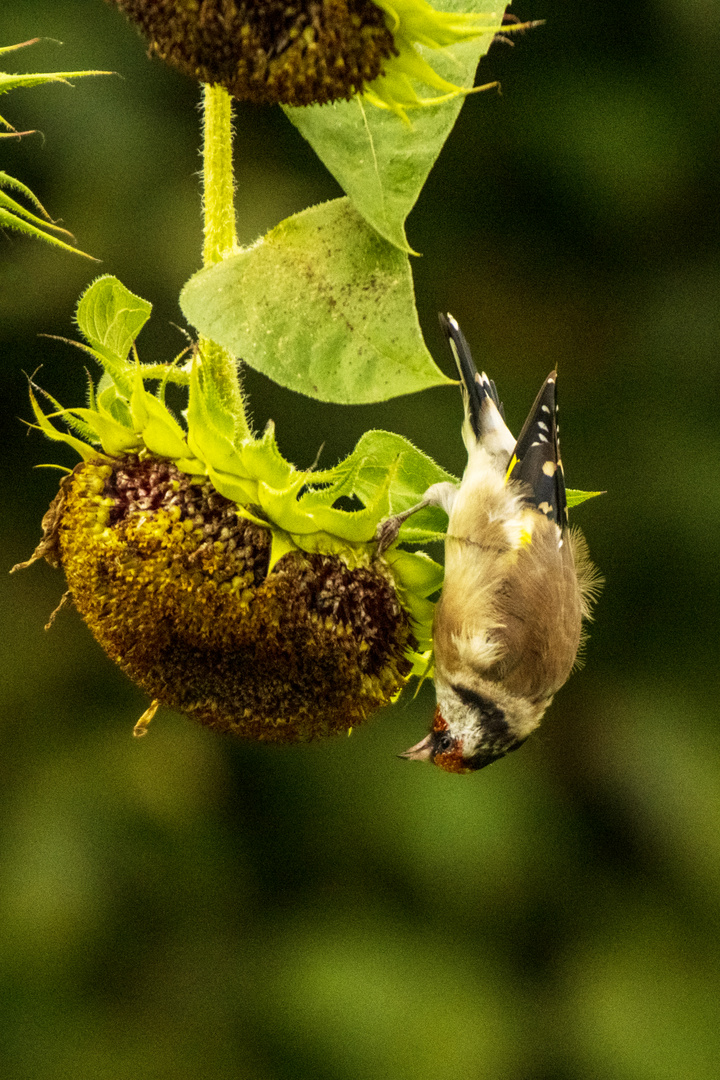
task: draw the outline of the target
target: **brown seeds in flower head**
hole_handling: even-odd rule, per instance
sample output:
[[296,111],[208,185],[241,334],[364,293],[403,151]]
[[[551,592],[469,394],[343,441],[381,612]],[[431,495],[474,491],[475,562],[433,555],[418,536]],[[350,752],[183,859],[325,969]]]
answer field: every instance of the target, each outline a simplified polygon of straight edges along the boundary
[[36,554],[59,556],[75,605],[106,652],[153,697],[192,716],[208,726],[258,740],[297,741],[346,730],[392,700],[409,675],[408,649],[415,646],[407,612],[399,605],[391,579],[379,559],[352,569],[338,556],[293,552],[283,557],[269,575],[270,531],[237,515],[237,506],[217,492],[209,482],[195,483],[166,459],[130,457],[107,464],[83,463],[63,482],[52,512],[46,515],[46,535]]
[[382,73],[384,61],[395,53],[392,33],[387,29],[384,13],[369,0],[108,0],[117,4],[150,40],[150,52],[202,82],[223,85],[235,97],[257,103],[304,105],[349,98]]

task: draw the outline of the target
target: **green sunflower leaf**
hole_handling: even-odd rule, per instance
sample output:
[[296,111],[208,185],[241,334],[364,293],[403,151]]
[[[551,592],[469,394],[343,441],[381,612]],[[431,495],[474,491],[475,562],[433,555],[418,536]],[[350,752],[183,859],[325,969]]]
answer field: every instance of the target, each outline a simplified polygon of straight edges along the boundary
[[[375,107],[356,95],[352,100],[320,106],[284,107],[285,113],[309,143],[352,201],[359,213],[383,237],[404,252],[414,253],[406,238],[404,224],[456,120],[464,101],[461,96],[441,104],[411,110],[409,125],[401,123],[393,112]],[[464,88],[472,87],[478,62],[491,45],[495,28],[501,22],[503,9],[491,0],[444,0],[440,7],[445,11],[488,13],[489,32],[481,37],[437,50],[420,47],[419,52],[444,79]],[[418,84],[418,94],[424,89]]]
[[567,504],[569,508],[576,506],[587,500],[606,493],[603,491],[594,491],[590,492],[573,489],[566,489]]
[[369,430],[360,437],[353,453],[364,460],[356,483],[355,492],[362,499],[368,498],[368,492],[382,484],[383,474],[393,464],[398,465],[392,491],[392,512],[401,512],[420,500],[427,488],[438,482],[447,481],[456,482],[456,478],[440,467],[427,455],[415,447],[409,440],[395,433],[381,430]]
[[[365,432],[358,443],[353,454],[361,456],[363,460],[356,479],[354,493],[364,502],[372,500],[383,482],[388,469],[393,465],[395,469],[390,492],[390,514],[400,513],[419,503],[427,489],[435,484],[444,482],[457,483],[457,479],[443,469],[406,439],[397,434],[378,430]],[[401,528],[400,539],[409,542],[424,542],[444,539],[447,516],[439,507],[429,507],[412,516]]]
[[371,403],[451,382],[435,364],[423,341],[415,308],[413,284],[408,257],[370,228],[345,198],[314,207],[286,220],[253,246],[201,270],[186,284],[181,295],[182,311],[203,336],[215,341],[282,386],[323,401],[350,404]]
[[[143,327],[150,317],[152,305],[131,292],[116,278],[109,275],[103,275],[91,284],[80,299],[76,314],[76,322],[83,335],[96,353],[108,363],[106,370],[115,379],[114,372],[131,376],[134,365],[123,367],[134,342]],[[124,384],[118,388],[131,393],[131,384],[126,377],[121,380]]]

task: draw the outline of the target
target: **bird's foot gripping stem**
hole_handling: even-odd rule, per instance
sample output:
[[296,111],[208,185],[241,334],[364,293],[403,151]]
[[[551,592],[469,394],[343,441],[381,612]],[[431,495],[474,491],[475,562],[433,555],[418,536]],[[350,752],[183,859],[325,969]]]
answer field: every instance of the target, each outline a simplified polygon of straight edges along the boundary
[[405,521],[416,512],[428,505],[424,501],[406,511],[383,520],[377,527],[374,539],[377,545],[377,555],[380,556],[397,541],[400,528]]
[[381,555],[393,544],[397,541],[400,528],[409,518],[419,511],[431,506],[440,506],[449,516],[457,491],[457,486],[449,482],[441,482],[430,487],[426,492],[422,500],[411,508],[384,520],[378,525],[374,539],[377,544],[377,555]]

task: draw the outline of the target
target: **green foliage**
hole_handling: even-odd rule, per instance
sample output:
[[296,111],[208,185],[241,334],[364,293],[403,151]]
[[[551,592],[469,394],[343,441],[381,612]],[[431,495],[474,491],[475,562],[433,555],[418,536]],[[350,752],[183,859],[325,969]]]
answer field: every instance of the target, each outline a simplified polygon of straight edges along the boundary
[[77,325],[93,349],[113,363],[125,361],[136,338],[151,315],[152,304],[134,295],[115,278],[107,275],[96,280],[80,299],[76,315]]
[[[0,72],[0,95],[21,87],[32,87],[46,83],[55,82],[67,83],[68,79],[90,75],[107,74],[111,73],[95,70],[86,71],[18,74]],[[0,56],[37,43],[40,39],[36,38],[15,45],[0,47]],[[15,133],[10,123],[0,116],[0,123],[10,131],[2,137],[8,137]]]
[[[7,227],[44,240],[61,248],[83,255],[85,254],[46,230],[51,229],[71,238],[71,234],[54,223],[38,199],[26,185],[0,170],[0,227]],[[10,188],[19,192],[39,211],[42,216],[35,214],[5,192],[2,188]]]
[[568,509],[576,506],[589,499],[590,499],[606,493],[603,491],[583,491],[575,489],[567,489],[566,492]]
[[[271,423],[260,438],[236,438],[234,418],[199,351],[190,366],[187,430],[182,428],[163,401],[164,382],[177,369],[149,367],[127,360],[138,334],[150,317],[151,305],[129,291],[116,279],[106,274],[91,285],[78,303],[77,323],[105,374],[92,391],[90,407],[63,409],[52,399],[59,415],[90,438],[91,446],[74,435],[55,429],[31,392],[32,405],[39,428],[53,440],[66,442],[86,460],[100,456],[146,451],[173,460],[178,468],[194,476],[209,477],[218,492],[236,502],[240,514],[272,530],[271,567],[293,547],[309,552],[341,552],[351,565],[371,555],[379,522],[418,503],[430,485],[455,479],[398,434],[375,430],[364,433],[351,455],[329,470],[297,470],[280,452]],[[430,598],[442,585],[442,568],[424,553],[403,551],[394,546],[386,555],[404,606],[412,613],[420,649],[413,657],[415,674],[423,674],[431,647],[433,608]],[[399,540],[421,544],[442,539],[443,512],[435,508],[423,511],[402,525]],[[157,396],[149,393],[144,384],[163,375]],[[570,492],[573,505],[598,493]],[[358,499],[361,509],[346,510],[341,501]]]
[[[281,385],[322,401],[350,404],[377,402],[450,382],[436,366],[423,342],[416,314],[405,222],[460,112],[464,91],[471,92],[479,59],[488,49],[501,18],[488,0],[448,0],[444,14],[419,1],[384,5],[389,24],[398,35],[398,57],[388,64],[387,76],[372,85],[386,89],[329,105],[284,109],[347,193],[347,199],[312,208],[281,222],[257,243],[196,274],[184,288],[180,303],[187,318],[206,338],[215,341]],[[439,98],[418,98],[412,84],[424,82],[444,91]],[[414,102],[411,124],[398,101]],[[439,47],[415,49],[410,39]]]
[[[36,215],[0,189],[0,227],[7,227],[44,240],[52,245],[88,258],[93,258],[46,230],[51,229],[73,239],[70,233],[53,222],[38,199],[26,185],[0,170],[0,188],[11,188],[21,193],[42,216]],[[89,70],[85,71],[24,74],[11,74],[0,71],[0,96],[19,87],[32,87],[47,83],[67,83],[67,79],[109,73]],[[9,130],[0,133],[0,139],[18,137],[29,132],[18,133],[7,120],[0,116],[0,125]],[[40,39],[34,39],[20,44],[0,48],[0,56],[35,43]]]
[[345,198],[312,208],[283,221],[258,243],[198,272],[183,289],[180,303],[187,318],[205,336],[216,341],[283,386],[319,400],[348,404],[375,402],[451,382],[435,364],[423,341],[418,321],[408,257],[370,228]]
[[[414,254],[405,234],[405,221],[416,202],[429,173],[454,125],[464,100],[461,95],[448,101],[413,110],[411,123],[399,125],[396,113],[370,106],[360,97],[323,106],[284,107],[285,113],[306,139],[352,201],[354,207],[381,236],[404,252]],[[493,38],[492,31],[472,40],[460,42],[440,51],[425,50],[437,72],[447,80],[466,89],[472,88],[479,59],[487,52]],[[496,6],[489,0],[443,0],[443,11],[487,13],[491,22],[498,19]]]

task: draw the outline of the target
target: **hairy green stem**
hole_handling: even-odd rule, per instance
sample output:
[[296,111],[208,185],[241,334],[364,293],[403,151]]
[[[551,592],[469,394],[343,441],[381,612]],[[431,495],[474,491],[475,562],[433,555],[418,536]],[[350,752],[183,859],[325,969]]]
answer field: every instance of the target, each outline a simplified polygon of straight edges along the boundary
[[[225,89],[216,85],[204,85],[203,196],[204,226],[203,265],[207,266],[220,261],[235,249],[237,244],[235,223],[233,166],[232,161],[232,117],[231,98]],[[209,369],[226,405],[231,409],[235,418],[235,433],[238,440],[252,437],[239,376],[238,361],[220,345],[206,338],[201,338],[199,344],[204,365]]]
[[204,232],[203,265],[208,265],[219,261],[236,246],[234,199],[234,184],[232,158],[232,122],[231,99],[226,90],[219,86],[205,84],[204,89],[204,131],[203,164]]

